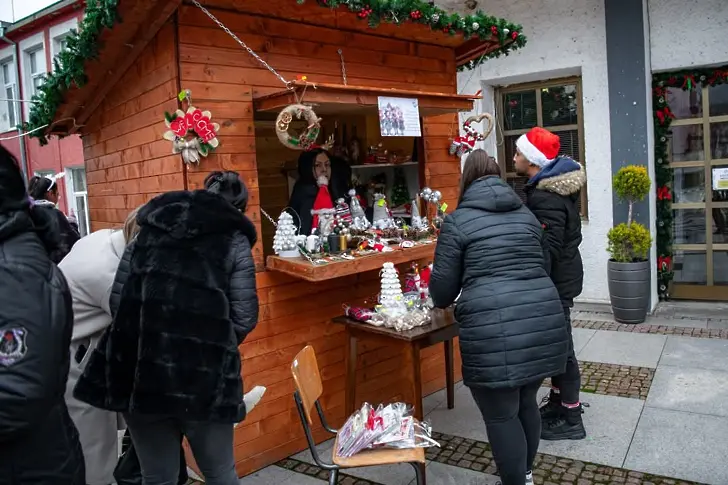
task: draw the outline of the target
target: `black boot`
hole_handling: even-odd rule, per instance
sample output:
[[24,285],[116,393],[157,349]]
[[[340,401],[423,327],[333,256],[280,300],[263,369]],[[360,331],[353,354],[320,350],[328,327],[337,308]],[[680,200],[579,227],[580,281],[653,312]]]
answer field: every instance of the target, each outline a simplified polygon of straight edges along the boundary
[[572,408],[567,408],[563,406],[562,415],[552,420],[543,422],[542,427],[541,439],[550,441],[563,440],[580,440],[586,438],[586,432],[583,424],[582,415],[582,406]]
[[562,408],[563,408],[560,393],[557,393],[551,390],[549,396],[545,397],[542,402],[546,402],[540,408],[540,413],[542,422],[550,421],[555,419],[561,417],[563,413]]

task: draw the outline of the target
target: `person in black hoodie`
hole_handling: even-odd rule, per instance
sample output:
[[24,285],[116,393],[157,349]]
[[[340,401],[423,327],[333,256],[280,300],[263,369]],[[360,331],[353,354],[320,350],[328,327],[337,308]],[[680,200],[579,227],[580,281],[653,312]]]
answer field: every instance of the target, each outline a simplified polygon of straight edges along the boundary
[[145,485],[176,483],[180,462],[180,436],[185,435],[208,485],[236,485],[238,481],[233,459],[233,429],[246,415],[238,347],[257,324],[258,302],[252,248],[256,241],[256,228],[244,214],[248,196],[244,183],[235,172],[214,172],[205,179],[206,190],[170,192],[156,197],[139,210],[137,221],[140,229],[135,241],[128,246],[120,263],[110,302],[114,319],[90,357],[87,366],[74,391],[76,398],[100,408],[124,413],[139,460]]
[[544,226],[549,259],[548,270],[559,293],[570,338],[565,373],[552,376],[552,388],[547,402],[541,409],[543,428],[541,437],[546,440],[581,439],[586,437],[579,394],[580,390],[580,373],[574,349],[570,314],[576,297],[581,294],[583,282],[583,267],[579,247],[582,240],[581,227],[581,218],[578,208],[579,195],[586,178],[583,167],[571,158],[559,156],[560,140],[558,136],[542,128],[534,128],[517,140],[517,150],[514,159],[516,171],[530,178],[526,186],[527,206]]
[[32,203],[40,212],[44,211],[48,213],[48,223],[51,230],[58,233],[59,243],[57,247],[50,255],[52,261],[57,264],[68,254],[75,243],[81,238],[77,228],[75,228],[69,220],[56,206],[59,200],[58,187],[55,179],[50,177],[33,176],[29,181],[28,190],[29,195],[33,199]]
[[69,348],[73,326],[73,315],[70,291],[61,272],[50,260],[48,253],[57,249],[57,234],[49,231],[48,214],[31,206],[17,162],[7,150],[0,146],[0,485],[85,485],[84,460],[78,433],[68,412],[64,398],[64,390],[69,371],[70,357]]
[[331,156],[325,149],[319,147],[311,150],[302,152],[298,161],[298,169],[299,177],[294,186],[288,206],[296,214],[292,214],[295,222],[299,227],[300,233],[306,235],[311,234],[313,222],[312,210],[319,191],[318,181],[321,176],[325,177],[328,182],[328,188],[331,199],[332,209],[337,200],[341,198],[348,199],[349,182],[351,178],[351,170],[344,160]]
[[457,299],[454,315],[460,326],[459,336],[464,384],[469,388],[482,414],[503,485],[533,484],[531,470],[538,448],[541,425],[536,395],[543,379],[564,371],[568,338],[558,293],[545,268],[542,227],[513,190],[499,176],[500,170],[496,162],[482,150],[475,150],[466,159],[461,180],[460,199],[456,210],[445,218],[438,240],[429,287],[434,306],[445,309]]

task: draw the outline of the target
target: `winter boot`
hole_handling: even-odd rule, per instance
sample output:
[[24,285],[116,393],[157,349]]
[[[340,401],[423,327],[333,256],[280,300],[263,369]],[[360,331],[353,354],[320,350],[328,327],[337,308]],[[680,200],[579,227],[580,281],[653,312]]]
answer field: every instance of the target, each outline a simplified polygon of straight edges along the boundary
[[545,403],[540,408],[540,413],[542,422],[550,421],[557,418],[561,417],[563,413],[563,408],[560,393],[557,393],[551,390],[549,395],[543,399],[542,403]]
[[567,408],[563,406],[562,415],[554,419],[548,421],[544,421],[542,427],[541,439],[550,441],[563,440],[580,440],[586,438],[586,432],[583,424],[582,415],[582,407],[581,404],[577,407],[573,408]]

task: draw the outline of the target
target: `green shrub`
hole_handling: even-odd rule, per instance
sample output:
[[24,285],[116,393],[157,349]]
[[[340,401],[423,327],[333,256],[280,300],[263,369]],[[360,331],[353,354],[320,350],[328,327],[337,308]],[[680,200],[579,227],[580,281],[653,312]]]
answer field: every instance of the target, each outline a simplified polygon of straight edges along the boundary
[[648,228],[638,223],[629,224],[623,223],[609,230],[608,235],[608,246],[607,251],[611,254],[611,259],[617,262],[633,262],[647,259],[651,246],[652,239]]
[[613,178],[613,189],[619,198],[629,204],[628,217],[627,225],[630,225],[632,221],[633,204],[644,199],[649,193],[651,184],[647,170],[644,166],[629,165],[621,168]]

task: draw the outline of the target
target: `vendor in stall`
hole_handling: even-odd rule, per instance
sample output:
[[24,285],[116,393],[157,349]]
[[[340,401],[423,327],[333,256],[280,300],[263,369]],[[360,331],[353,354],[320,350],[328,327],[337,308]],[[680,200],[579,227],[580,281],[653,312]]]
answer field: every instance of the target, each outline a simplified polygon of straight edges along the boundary
[[337,200],[341,198],[348,199],[349,182],[351,178],[351,169],[345,161],[337,157],[333,157],[323,148],[318,147],[302,152],[299,157],[298,166],[299,177],[294,186],[288,206],[295,214],[291,215],[298,226],[300,217],[300,234],[309,235],[314,227],[314,217],[311,213],[312,209],[334,208]]

